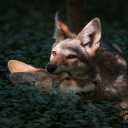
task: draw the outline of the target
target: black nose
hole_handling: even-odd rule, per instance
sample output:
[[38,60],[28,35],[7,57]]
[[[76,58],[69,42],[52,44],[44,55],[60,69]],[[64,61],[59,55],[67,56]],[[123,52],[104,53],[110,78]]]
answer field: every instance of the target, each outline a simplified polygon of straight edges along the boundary
[[94,80],[91,82],[95,85],[97,85],[97,81],[95,80]]
[[57,66],[53,64],[48,64],[46,68],[47,71],[51,73],[52,73],[56,70]]

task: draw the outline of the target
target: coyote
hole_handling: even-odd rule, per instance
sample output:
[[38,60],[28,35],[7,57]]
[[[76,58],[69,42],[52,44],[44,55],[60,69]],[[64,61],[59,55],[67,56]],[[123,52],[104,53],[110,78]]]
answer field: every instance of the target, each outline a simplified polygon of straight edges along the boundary
[[[80,80],[87,79],[91,81],[96,79],[97,83],[95,90],[88,93],[91,99],[99,101],[110,101],[119,102],[119,97],[121,97],[125,99],[125,101],[124,101],[119,104],[123,107],[128,107],[128,71],[127,62],[120,49],[116,44],[111,44],[101,43],[101,28],[100,19],[96,18],[89,22],[78,35],[71,33],[67,26],[62,22],[60,18],[58,12],[55,17],[55,28],[54,37],[56,41],[55,42],[52,47],[50,59],[49,63],[46,66],[45,70],[48,72],[53,74],[57,74],[62,72],[66,72],[72,76],[73,78],[82,79]],[[80,87],[78,84],[78,88]]]
[[27,82],[30,86],[34,86],[34,83],[40,90],[43,87],[47,87],[49,89],[51,88],[53,83],[56,82],[57,86],[59,86],[62,90],[66,92],[72,90],[74,94],[81,92],[89,92],[94,90],[95,88],[95,84],[92,82],[88,80],[82,80],[73,78],[68,74],[64,72],[61,73],[57,75],[53,75],[48,73],[43,69],[35,68],[29,65],[19,61],[14,60],[10,60],[8,63],[8,67],[11,73],[10,78],[11,81],[17,85],[21,82],[19,81],[27,81]]

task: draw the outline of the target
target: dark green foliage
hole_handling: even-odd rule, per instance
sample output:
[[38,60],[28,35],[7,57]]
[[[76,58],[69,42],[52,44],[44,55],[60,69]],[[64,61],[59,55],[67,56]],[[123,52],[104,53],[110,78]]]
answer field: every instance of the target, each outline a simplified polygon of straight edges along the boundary
[[[33,0],[17,0],[19,1],[13,0],[5,0],[0,2],[0,128],[46,128],[50,127],[55,128],[86,128],[102,128],[102,126],[115,126],[113,127],[121,126],[121,128],[127,128],[127,123],[123,121],[123,116],[115,115],[119,110],[114,108],[113,103],[104,102],[103,104],[95,102],[94,103],[97,109],[93,109],[86,104],[92,101],[88,99],[82,107],[79,106],[79,100],[78,96],[72,94],[72,92],[64,93],[58,88],[53,85],[52,91],[52,96],[43,87],[43,95],[39,92],[37,87],[27,87],[20,85],[15,88],[9,80],[9,72],[7,66],[7,62],[13,59],[17,60],[42,68],[44,68],[48,61],[49,61],[50,51],[53,41],[52,37],[54,30],[54,16],[57,10],[60,10],[63,16],[61,17],[65,17],[65,8],[59,0],[54,1],[42,0],[37,1]],[[117,43],[123,50],[126,56],[128,55],[128,36],[127,32],[128,28],[128,2],[125,0],[106,0],[103,2],[99,0],[87,0],[86,13],[86,18],[88,22],[95,17],[100,17],[102,25],[103,41],[112,42]]]
[[15,87],[11,85],[6,86],[4,81],[1,82],[0,91],[0,127],[4,127],[11,128],[11,127],[20,128],[24,127],[25,128],[31,127],[32,128],[44,127],[45,128],[49,127],[64,128],[69,127],[73,128],[86,127],[97,127],[99,128],[103,126],[111,126],[120,125],[120,124],[124,126],[127,123],[123,122],[123,118],[115,115],[119,110],[114,108],[112,103],[104,102],[102,103],[104,104],[95,104],[96,108],[98,109],[94,109],[88,106],[87,107],[87,103],[92,103],[92,101],[87,100],[86,104],[81,107],[78,105],[80,99],[77,95],[73,95],[72,92],[64,93],[57,87],[54,84],[52,90],[51,88],[52,95],[44,88],[42,88],[43,94],[39,92],[37,87],[28,87],[20,85]]

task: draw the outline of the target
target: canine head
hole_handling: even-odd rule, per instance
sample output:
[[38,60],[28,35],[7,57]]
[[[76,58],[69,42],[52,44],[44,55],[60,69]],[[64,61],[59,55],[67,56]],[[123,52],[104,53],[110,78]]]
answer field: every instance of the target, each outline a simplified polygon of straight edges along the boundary
[[64,71],[70,74],[71,74],[72,77],[81,78],[83,78],[82,77],[87,79],[92,76],[88,75],[91,74],[91,70],[93,70],[93,67],[90,62],[95,55],[96,51],[99,47],[101,35],[101,29],[100,20],[97,18],[96,18],[89,22],[81,32],[76,36],[75,34],[71,33],[67,26],[60,20],[59,15],[57,12],[55,19],[55,30],[54,37],[56,40],[56,41],[53,45],[51,53],[50,62],[47,64],[46,69],[47,72],[54,73],[56,74],[61,72]]
[[28,84],[32,86],[33,86],[33,82],[31,81],[34,81],[36,86],[38,86],[40,90],[42,87],[46,87],[51,88],[53,83],[56,82],[56,83],[63,91],[67,91],[71,90],[75,93],[84,92],[89,92],[94,90],[95,88],[95,84],[88,80],[81,80],[73,78],[68,74],[64,72],[61,73],[57,75],[53,75],[46,72],[45,70],[41,69],[35,68],[22,62],[14,60],[12,60],[8,62],[8,66],[11,73],[10,78],[11,81],[17,85],[22,81],[27,81],[27,85]]

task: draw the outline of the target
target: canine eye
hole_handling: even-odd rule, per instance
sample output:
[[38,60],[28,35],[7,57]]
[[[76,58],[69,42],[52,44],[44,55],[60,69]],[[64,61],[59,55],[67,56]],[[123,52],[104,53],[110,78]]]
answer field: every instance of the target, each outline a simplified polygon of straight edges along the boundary
[[52,51],[52,55],[55,56],[56,55],[56,51]]
[[66,77],[65,80],[70,81],[70,78],[68,77]]
[[70,55],[66,58],[71,59],[77,58],[76,57],[76,55]]

